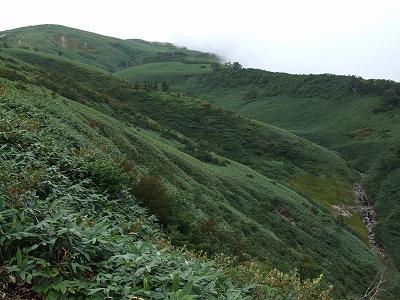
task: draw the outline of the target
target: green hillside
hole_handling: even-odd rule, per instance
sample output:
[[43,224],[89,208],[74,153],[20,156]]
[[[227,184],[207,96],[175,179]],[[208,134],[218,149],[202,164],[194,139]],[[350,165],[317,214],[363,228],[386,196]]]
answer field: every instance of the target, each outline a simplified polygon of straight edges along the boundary
[[[344,220],[331,205],[353,205],[352,184],[358,174],[338,154],[287,131],[231,112],[235,108],[229,94],[225,95],[227,110],[204,101],[217,99],[217,89],[239,92],[239,88],[225,86],[221,80],[209,87],[209,81],[222,74],[231,80],[230,67],[216,68],[216,57],[164,44],[132,40],[123,41],[59,26],[44,25],[7,31],[0,41],[0,93],[2,166],[0,176],[0,228],[5,235],[0,241],[1,267],[0,278],[15,278],[7,286],[7,293],[16,284],[19,293],[41,293],[63,299],[67,296],[78,299],[90,294],[95,300],[106,296],[128,298],[133,295],[153,299],[276,299],[297,295],[298,299],[330,299],[320,292],[319,281],[301,283],[295,275],[286,275],[272,270],[276,268],[289,273],[296,268],[302,280],[324,275],[321,288],[334,284],[333,295],[338,298],[363,294],[381,267],[380,259],[370,249],[359,216],[355,213],[351,220]],[[118,72],[117,76],[132,76],[129,83],[115,76],[113,72],[134,64],[127,70]],[[85,42],[97,51],[95,57],[86,56]],[[387,224],[380,222],[382,233],[392,235]],[[161,81],[187,93],[171,91]],[[213,260],[195,253],[204,250]],[[390,188],[397,180],[385,182]],[[235,258],[220,258],[221,253]],[[124,45],[123,51],[113,43]]]
[[213,71],[210,64],[190,64],[182,62],[176,61],[172,62],[165,62],[149,63],[131,67],[120,71],[115,73],[115,75],[124,79],[130,82],[144,82],[144,80],[153,81],[162,81],[166,80],[171,81],[171,79],[175,77],[180,78],[183,76],[188,76],[197,75]]
[[[198,75],[176,74],[172,77],[156,78],[169,83],[174,90],[204,99],[222,108],[237,112],[241,115],[284,128],[315,143],[322,145],[341,154],[358,172],[364,173],[363,182],[378,213],[380,221],[375,230],[379,241],[387,250],[397,267],[400,268],[399,235],[400,229],[398,220],[400,206],[399,197],[400,137],[399,115],[400,93],[400,84],[385,80],[364,80],[360,78],[327,74],[323,75],[295,75],[268,72],[260,70],[236,68],[228,65],[215,68],[210,72]],[[129,70],[119,73],[120,77],[130,80]],[[151,74],[143,72],[142,79],[147,80],[154,80]],[[134,78],[140,78],[138,71]],[[294,184],[299,190],[299,184]],[[312,180],[307,180],[309,184]]]
[[267,72],[259,70],[224,68],[202,76],[198,76],[169,82],[174,88],[205,99],[223,108],[238,112],[244,116],[267,122],[288,130],[307,139],[341,153],[346,160],[356,169],[364,174],[363,181],[378,212],[380,221],[376,228],[378,238],[392,256],[397,266],[400,267],[399,236],[399,225],[398,220],[400,204],[399,199],[398,171],[400,166],[400,116],[399,112],[400,96],[400,83],[383,80],[364,80],[356,77],[328,75],[293,75]]
[[[28,85],[13,84],[3,80],[4,93],[2,99],[4,106],[3,118],[11,124],[3,129],[7,136],[5,141],[8,146],[8,136],[12,137],[11,142],[26,143],[28,158],[36,142],[36,135],[40,135],[51,143],[61,144],[58,155],[69,155],[65,159],[73,161],[64,166],[60,175],[50,173],[51,168],[59,169],[58,162],[46,161],[50,174],[33,173],[32,166],[20,165],[26,171],[15,181],[6,180],[14,171],[5,169],[3,186],[13,194],[5,194],[5,207],[20,209],[25,207],[13,207],[11,203],[22,202],[32,194],[47,201],[56,201],[58,194],[41,196],[42,184],[51,185],[53,189],[59,188],[61,193],[77,197],[82,193],[82,188],[95,188],[87,197],[97,199],[102,188],[114,198],[124,180],[129,187],[130,180],[134,180],[134,194],[142,201],[153,201],[143,190],[157,188],[157,178],[162,178],[162,186],[167,199],[154,199],[160,204],[154,207],[152,202],[146,204],[164,224],[170,226],[171,234],[182,235],[175,239],[179,242],[185,239],[197,248],[250,257],[264,257],[269,266],[277,266],[288,271],[297,265],[306,276],[314,276],[323,271],[330,281],[336,281],[337,274],[347,274],[349,270],[348,263],[353,264],[354,275],[360,273],[360,258],[365,265],[362,277],[357,276],[352,286],[365,287],[378,268],[378,261],[363,243],[348,231],[346,227],[340,229],[328,212],[313,205],[292,191],[274,182],[249,168],[231,161],[227,167],[204,163],[180,151],[177,142],[163,138],[159,131],[146,129],[148,122],[143,123],[145,128],[125,124],[80,104],[56,96],[46,89]],[[12,258],[19,245],[24,252],[35,246],[35,242],[29,239],[11,245],[5,244]],[[33,132],[33,141],[18,140],[18,134],[14,139],[13,129]],[[66,283],[78,288],[83,292],[89,288],[67,277],[67,273],[63,273]],[[124,178],[117,170],[118,165],[134,172],[134,179]],[[343,266],[343,270],[324,270],[323,265],[329,266],[333,264]],[[57,183],[57,176],[65,176],[65,171],[72,182]],[[75,167],[74,157],[68,158],[73,153],[84,156]],[[64,209],[75,211],[85,204],[78,203]],[[26,231],[19,227],[18,231],[30,235],[31,225],[28,221]],[[12,159],[20,159],[11,151],[8,166],[13,167]],[[36,253],[28,257],[32,260],[43,259]],[[76,185],[90,174],[89,182]],[[56,293],[59,276],[55,277],[54,288]],[[79,170],[69,175],[71,165]],[[111,207],[106,210],[112,216],[114,212]],[[335,244],[343,245],[338,249],[330,246]],[[93,210],[91,219],[100,211]],[[96,209],[88,202],[88,209]],[[164,210],[173,209],[172,215]],[[37,274],[39,284],[42,274]],[[22,128],[18,127],[14,123],[23,124]],[[71,185],[77,194],[69,190]],[[28,120],[18,120],[27,116]],[[61,227],[69,224],[56,224]]]
[[[106,297],[121,298],[130,298],[134,295],[154,299],[181,299],[198,296],[213,299],[247,298],[250,293],[248,289],[234,287],[223,274],[223,270],[213,263],[171,247],[155,223],[155,219],[149,217],[139,201],[129,190],[131,184],[142,185],[146,182],[159,182],[143,172],[148,170],[127,160],[117,145],[102,131],[93,127],[92,122],[102,125],[126,140],[134,151],[137,146],[141,155],[146,150],[152,159],[159,159],[169,162],[153,140],[150,134],[140,133],[113,119],[67,99],[52,95],[49,91],[33,86],[25,86],[22,91],[20,86],[2,80],[3,94],[1,98],[1,143],[2,155],[0,181],[2,190],[0,209],[2,267],[1,278],[10,274],[15,282],[2,287],[2,295],[16,295],[28,297],[38,294],[46,295],[50,299],[98,299]],[[137,183],[139,171],[144,179]],[[166,182],[164,188],[171,185]]]
[[30,49],[66,57],[80,62],[99,67],[112,72],[133,66],[145,63],[177,61],[192,64],[199,64],[204,63],[217,62],[218,58],[214,55],[188,50],[184,48],[180,48],[168,43],[149,42],[141,40],[124,40],[118,39],[58,25],[40,25],[27,27],[0,32],[0,45],[8,47]]

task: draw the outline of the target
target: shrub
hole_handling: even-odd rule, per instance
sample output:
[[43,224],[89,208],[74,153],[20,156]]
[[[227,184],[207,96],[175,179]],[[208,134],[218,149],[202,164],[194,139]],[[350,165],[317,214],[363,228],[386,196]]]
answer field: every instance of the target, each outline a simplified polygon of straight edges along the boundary
[[250,100],[254,99],[258,97],[258,93],[256,89],[252,89],[248,91],[243,95],[242,100]]
[[[0,183],[1,191],[12,190],[16,192],[12,195],[4,192],[0,193],[0,298],[11,299],[193,299],[248,299],[249,288],[238,288],[221,274],[222,270],[216,267],[214,262],[198,258],[183,249],[175,249],[169,245],[152,218],[147,216],[146,212],[127,191],[127,185],[121,185],[131,180],[130,175],[135,173],[135,167],[127,160],[114,162],[101,155],[95,162],[84,161],[82,156],[75,156],[76,149],[64,141],[59,144],[42,136],[43,131],[27,131],[17,114],[33,113],[25,107],[0,105],[0,130],[18,136],[19,144],[14,143],[7,138],[1,142]],[[141,179],[143,196],[148,198],[167,197],[159,176]],[[119,194],[113,194],[108,192],[118,187],[124,188]],[[80,176],[70,176],[79,172]]]
[[115,162],[106,160],[99,160],[94,162],[89,165],[89,172],[92,180],[100,187],[104,188],[112,193],[116,193],[122,190],[125,186],[129,184],[131,180],[130,175],[127,173],[122,171],[121,169]]
[[162,186],[161,176],[150,176],[141,178],[140,182],[133,188],[134,195],[149,209],[150,213],[155,214],[158,218],[161,224],[166,225],[171,221],[171,215],[175,206],[174,202],[168,195],[166,189]]
[[224,267],[226,275],[231,277],[237,284],[247,284],[251,282],[255,287],[252,293],[252,299],[258,300],[271,299],[285,299],[308,300],[332,300],[333,298],[331,294],[333,289],[333,285],[327,285],[323,280],[323,275],[318,275],[313,279],[302,280],[296,270],[289,273],[284,273],[276,269],[272,269],[265,264],[254,262],[243,262],[239,263],[236,259],[224,256],[220,256],[217,261]]
[[322,269],[314,259],[309,255],[303,255],[299,268],[299,273],[302,279],[310,278],[314,278],[319,276],[323,270]]
[[26,82],[28,81],[26,77],[25,76],[19,72],[5,68],[1,68],[0,71],[0,77],[6,78],[13,81],[17,81]]

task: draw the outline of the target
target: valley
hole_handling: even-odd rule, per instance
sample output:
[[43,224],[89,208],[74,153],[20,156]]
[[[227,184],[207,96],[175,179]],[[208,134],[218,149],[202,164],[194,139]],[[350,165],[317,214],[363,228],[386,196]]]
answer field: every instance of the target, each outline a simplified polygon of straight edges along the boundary
[[[399,83],[332,75],[295,75],[243,68],[238,64],[222,63],[216,55],[181,48],[165,43],[118,39],[57,25],[40,25],[0,32],[0,143],[1,155],[0,188],[0,229],[4,237],[0,241],[0,276],[4,281],[0,292],[58,299],[82,299],[83,295],[92,295],[93,299],[142,297],[149,299],[286,299],[296,292],[296,299],[359,299],[370,289],[381,270],[385,269],[385,289],[380,292],[380,299],[395,299],[400,295],[399,216],[400,144]],[[365,174],[356,182],[360,171]]]
[[377,241],[375,237],[374,228],[377,222],[376,217],[376,213],[373,207],[371,206],[367,196],[363,190],[360,182],[356,182],[353,187],[356,198],[361,205],[360,211],[363,217],[363,221],[368,231],[368,240],[371,246],[376,253],[380,255],[385,256],[385,252],[382,246]]

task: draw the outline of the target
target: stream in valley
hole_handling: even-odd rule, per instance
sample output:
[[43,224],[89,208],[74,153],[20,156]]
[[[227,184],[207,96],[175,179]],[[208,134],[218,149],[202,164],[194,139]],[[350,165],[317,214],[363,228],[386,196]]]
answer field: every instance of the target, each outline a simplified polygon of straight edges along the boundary
[[359,209],[362,215],[364,223],[368,231],[368,239],[371,246],[374,251],[378,254],[385,256],[384,248],[377,241],[375,235],[374,230],[373,230],[376,224],[376,213],[361,185],[361,184],[358,180],[353,186],[353,190],[356,197],[360,205]]

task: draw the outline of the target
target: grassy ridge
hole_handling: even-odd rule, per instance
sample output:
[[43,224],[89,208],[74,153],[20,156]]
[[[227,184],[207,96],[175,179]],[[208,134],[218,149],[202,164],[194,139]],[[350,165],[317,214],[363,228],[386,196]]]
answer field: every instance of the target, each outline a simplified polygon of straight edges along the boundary
[[181,77],[182,76],[186,76],[197,75],[210,72],[211,68],[210,64],[190,64],[179,62],[161,62],[159,63],[150,63],[132,67],[115,73],[116,76],[123,78],[130,82],[142,82],[145,80],[160,81],[164,81],[167,77],[169,81],[169,79],[175,76]]
[[[30,49],[3,48],[0,54],[0,76],[16,82],[3,81],[5,99],[22,103],[31,110],[41,110],[49,125],[45,135],[61,141],[69,141],[83,153],[88,148],[117,166],[135,170],[134,180],[117,177],[121,170],[109,171],[110,164],[95,164],[88,169],[98,188],[106,189],[121,181],[131,190],[134,197],[156,215],[175,245],[186,245],[212,253],[223,253],[237,256],[242,260],[263,260],[270,270],[274,265],[284,270],[298,268],[303,278],[324,274],[328,281],[334,283],[337,295],[363,292],[381,265],[362,240],[365,236],[360,227],[360,219],[351,220],[346,224],[331,211],[331,204],[351,203],[351,184],[354,174],[337,154],[281,129],[242,117],[181,93],[139,89],[103,70],[112,71],[127,67],[131,63],[144,65],[129,68],[125,75],[138,68],[140,72],[133,72],[136,80],[142,71],[144,80],[157,80],[165,77],[170,84],[180,88],[193,86],[192,94],[206,90],[212,95],[218,81],[210,89],[207,76],[218,73],[207,66],[214,58],[199,53],[173,54],[168,50],[167,55],[159,54],[160,44],[132,41],[150,47],[157,46],[156,52],[129,56],[131,60],[126,64],[126,55],[121,65],[118,61],[124,54],[106,50],[110,41],[91,34],[75,31],[75,39],[82,42],[92,38],[98,42],[95,47],[103,57],[86,59],[82,52],[69,46],[58,56],[59,38],[70,29],[49,27],[44,31],[55,30],[56,37],[49,40],[58,44],[36,51],[32,46],[36,40],[49,41],[44,35],[32,36]],[[223,88],[221,94],[231,89],[251,103],[254,96],[250,91],[234,90],[241,77],[236,75],[233,86]],[[301,93],[307,95],[320,92],[305,88]],[[287,80],[276,93],[290,85],[291,80]],[[289,97],[303,85],[299,84],[296,89],[284,95]],[[19,47],[15,37],[9,44]],[[152,72],[154,66],[158,66],[161,72]],[[331,92],[337,87],[333,85],[325,91]],[[205,81],[195,83],[200,78]],[[24,34],[23,28],[18,34]]]
[[[399,251],[394,245],[399,244],[400,240],[396,232],[398,223],[395,219],[400,203],[398,199],[399,188],[394,185],[400,165],[400,133],[399,118],[400,88],[398,83],[382,80],[365,80],[351,76],[319,75],[293,75],[250,69],[237,69],[224,67],[208,73],[189,77],[183,74],[165,78],[174,89],[196,97],[200,97],[222,108],[237,112],[244,116],[279,126],[305,138],[339,152],[350,162],[354,168],[364,173],[363,181],[379,213],[380,223],[376,229],[378,239],[388,250],[398,268],[400,267]],[[300,192],[305,185],[311,186],[312,178],[303,177],[291,183]],[[307,196],[317,198],[326,204],[333,193],[321,199],[321,194],[312,192],[312,187]],[[359,221],[348,220],[355,230],[366,236],[359,228]],[[151,74],[143,73],[144,80],[152,80]],[[131,77],[122,74],[127,80]],[[138,72],[134,75],[139,78]]]
[[[217,161],[228,162],[222,164],[198,160],[199,154],[187,149],[187,144],[197,147],[201,136],[206,137],[202,130],[191,132],[184,123],[177,123],[182,132],[178,132],[172,128],[173,111],[181,107],[183,115],[190,115],[194,124],[203,120],[204,113],[211,108],[192,98],[175,99],[176,94],[132,90],[125,82],[89,67],[79,71],[82,66],[63,59],[38,54],[28,50],[8,50],[9,55],[15,56],[13,66],[20,68],[27,80],[48,85],[47,79],[39,76],[46,73],[39,70],[46,70],[52,79],[50,88],[60,93],[67,93],[63,86],[69,86],[68,94],[73,98],[97,109],[89,109],[73,102],[63,103],[56,94],[37,91],[38,95],[34,100],[31,95],[29,101],[48,113],[47,117],[55,122],[54,132],[68,140],[75,140],[83,145],[89,145],[120,157],[122,152],[136,165],[143,169],[142,173],[161,177],[172,198],[177,201],[171,220],[167,220],[168,230],[177,243],[188,243],[211,252],[215,251],[238,255],[244,258],[257,257],[283,269],[299,268],[303,276],[311,276],[323,272],[329,280],[336,284],[338,293],[344,292],[343,285],[360,292],[366,287],[378,266],[377,260],[364,244],[345,227],[339,228],[330,212],[309,202],[298,194],[250,168],[223,156],[229,150],[219,151],[211,146],[222,135],[210,139],[211,147],[205,149],[215,150],[215,154],[210,153]],[[272,157],[275,162],[279,156],[282,161],[275,169],[279,170],[289,163],[289,170],[305,168],[311,171],[318,156],[332,162],[333,170],[328,167],[319,170],[329,171],[346,177],[346,166],[339,163],[336,156],[323,149],[283,131],[263,125],[253,124],[234,115],[211,107],[214,123],[227,126],[244,134],[246,128],[262,137],[280,143],[266,148],[265,158]],[[307,163],[307,157],[296,166],[287,153],[301,153],[303,148],[308,149],[313,160]],[[60,83],[52,70],[63,70]],[[150,103],[160,110],[149,112],[145,109]],[[281,154],[278,149],[286,144],[287,149]],[[110,117],[99,115],[98,110],[107,113]],[[28,95],[35,94],[29,87]],[[299,150],[291,149],[298,144]],[[339,278],[346,278],[345,284]],[[145,117],[148,112],[152,118]],[[269,139],[265,134],[273,135]]]
[[214,55],[188,50],[185,48],[179,48],[171,44],[166,43],[148,42],[140,40],[124,40],[118,39],[58,25],[41,25],[27,27],[1,32],[0,45],[17,48],[28,48],[39,51],[62,56],[84,63],[102,68],[114,72],[135,65],[154,62],[179,61],[190,63],[217,62],[218,58]]
[[[260,171],[264,174],[296,189],[317,203],[325,205],[329,209],[332,204],[352,202],[351,186],[352,180],[350,171],[338,156],[284,131],[274,127],[244,119],[211,106],[201,101],[178,94],[158,93],[133,90],[130,86],[116,78],[64,59],[36,53],[32,51],[9,49],[9,53],[42,68],[40,83],[68,97],[93,105],[93,99],[97,99],[95,103],[98,109],[104,109],[99,102],[104,101],[109,102],[118,111],[113,113],[116,117],[124,119],[137,124],[135,114],[140,113],[150,116],[160,124],[164,126],[161,130],[170,138],[176,138],[175,133],[171,133],[169,128],[183,132],[195,140],[195,142],[184,142],[184,151],[206,162],[222,163],[209,154],[213,152],[238,161]],[[103,94],[99,95],[92,91],[86,91],[87,97],[82,97],[81,93],[87,86]],[[302,185],[296,184],[312,177],[314,184]],[[42,78],[50,72],[51,81]],[[62,78],[58,73],[59,68],[64,70]],[[325,201],[325,197],[331,200],[331,204]],[[65,84],[66,78],[68,84],[67,88]],[[87,102],[89,97],[92,103]],[[85,82],[85,87],[80,84]],[[70,88],[75,87],[76,91]],[[175,113],[180,110],[180,114]]]
[[381,80],[367,80],[346,76],[322,75],[292,75],[266,72],[259,70],[236,70],[225,69],[207,74],[170,82],[174,88],[205,99],[223,108],[238,112],[243,115],[279,126],[301,136],[339,152],[358,170],[364,173],[363,181],[378,212],[380,223],[376,229],[379,240],[388,250],[399,268],[400,264],[398,249],[392,246],[400,242],[396,229],[397,223],[394,218],[400,205],[398,194],[399,190],[394,183],[398,177],[397,173],[400,166],[400,117],[397,99],[399,84],[394,82]]
[[[126,299],[136,296],[148,299],[192,299],[196,297],[211,299],[249,299],[252,289],[235,287],[223,273],[223,269],[211,262],[170,246],[152,217],[148,216],[137,200],[121,182],[135,175],[132,168],[122,171],[114,157],[121,154],[113,144],[87,124],[87,116],[97,120],[112,121],[104,116],[66,99],[55,98],[41,89],[30,85],[23,92],[2,80],[2,91],[0,110],[0,144],[2,156],[0,174],[0,225],[2,236],[0,240],[2,296],[6,298],[25,297],[45,297],[51,299],[100,299],[107,297]],[[90,140],[93,135],[97,136],[97,140]],[[103,178],[108,181],[105,187]]]
[[[323,210],[315,208],[303,198],[283,186],[275,184],[268,179],[248,168],[233,162],[228,166],[224,167],[202,163],[181,152],[159,135],[143,129],[138,131],[113,119],[81,105],[58,97],[54,98],[50,93],[35,87],[28,86],[26,91],[15,89],[12,84],[4,84],[6,92],[2,99],[16,108],[22,105],[21,109],[27,113],[35,107],[48,122],[47,136],[67,141],[82,151],[88,147],[97,152],[101,149],[108,156],[115,159],[125,153],[139,169],[140,173],[158,174],[164,178],[165,185],[178,202],[177,210],[191,212],[191,217],[201,226],[205,236],[197,235],[202,231],[196,232],[196,236],[204,243],[221,243],[218,249],[228,253],[238,254],[234,249],[251,255],[266,257],[269,264],[289,269],[296,265],[295,256],[303,273],[310,276],[322,272],[332,281],[341,284],[334,277],[354,274],[347,279],[351,285],[359,287],[359,293],[366,286],[376,270],[378,263],[367,247],[344,228],[338,230],[337,225]],[[230,235],[235,237],[234,248],[229,249]],[[339,267],[335,270],[323,268],[329,266],[333,263]],[[98,128],[93,128],[91,121],[96,122]],[[307,256],[307,264],[301,262]],[[348,264],[353,260],[354,267]],[[250,179],[247,174],[254,175]],[[260,206],[264,210],[260,214]],[[312,257],[314,263],[308,260]],[[212,219],[215,223],[209,223]]]
[[[174,93],[147,92],[134,90],[131,86],[115,77],[67,60],[23,50],[11,50],[7,52],[29,64],[34,64],[37,69],[31,70],[41,76],[35,76],[35,81],[46,86],[63,95],[91,105],[96,105],[99,110],[104,101],[114,107],[113,116],[136,123],[138,112],[158,122],[167,129],[179,131],[197,141],[195,145],[187,144],[185,150],[193,152],[192,146],[197,147],[199,143],[202,148],[244,163],[273,177],[284,180],[298,173],[322,174],[335,177],[348,183],[352,180],[352,174],[343,161],[335,154],[323,148],[275,127],[245,119],[232,113],[221,110],[197,99]],[[63,70],[63,76],[56,74],[59,69]],[[78,93],[87,93],[86,97]],[[52,79],[47,81],[46,76]],[[18,64],[13,67],[18,69]],[[344,189],[349,190],[349,186]]]

